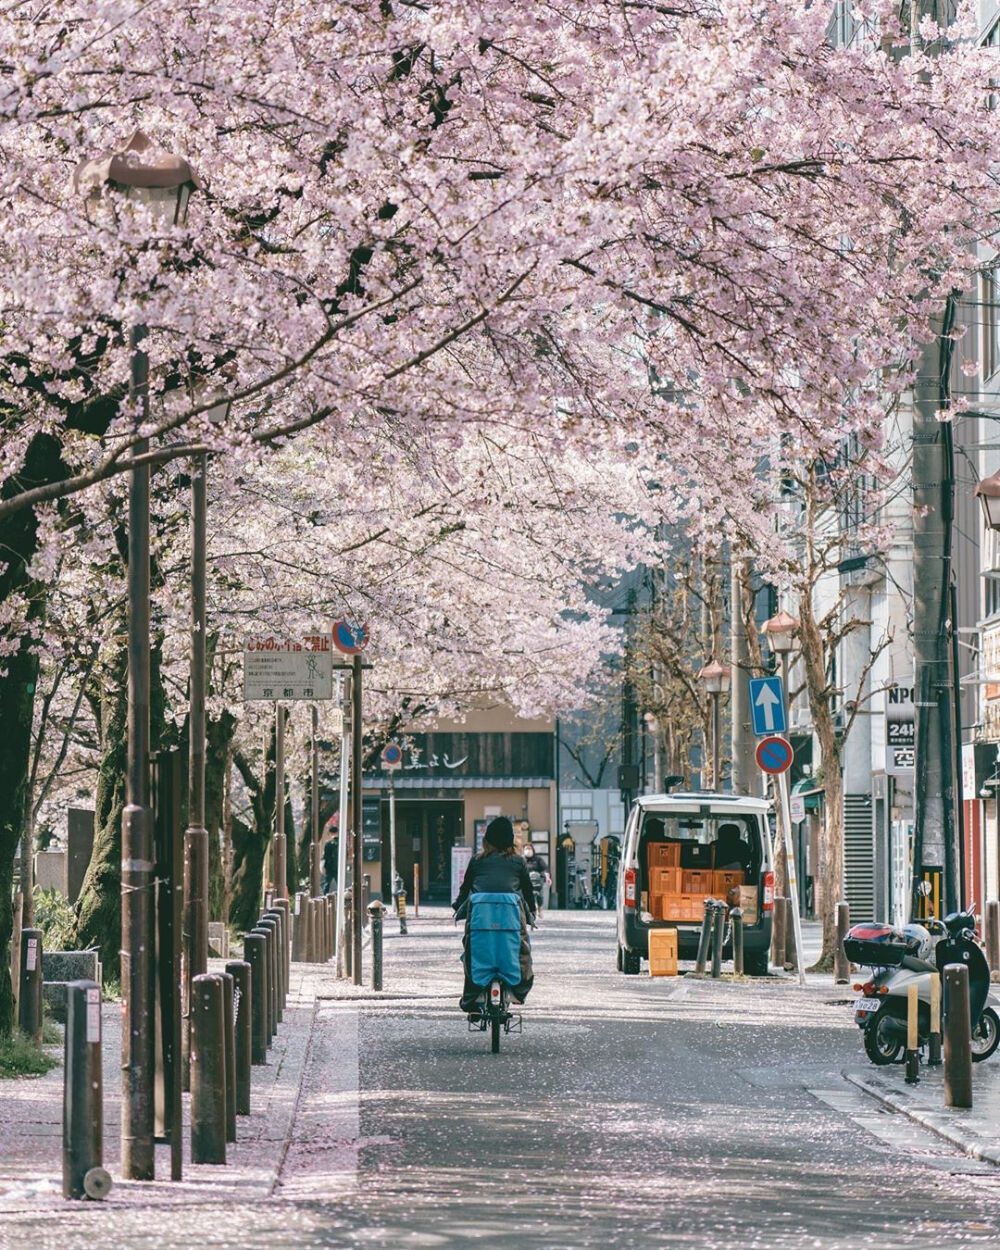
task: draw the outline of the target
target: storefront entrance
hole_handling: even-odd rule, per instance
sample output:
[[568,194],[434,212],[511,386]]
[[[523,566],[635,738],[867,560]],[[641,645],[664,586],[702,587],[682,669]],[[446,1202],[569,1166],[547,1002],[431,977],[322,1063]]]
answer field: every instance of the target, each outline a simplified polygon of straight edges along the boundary
[[[451,863],[451,847],[462,842],[463,800],[402,800],[396,799],[397,869],[403,879],[408,898],[413,899],[413,864],[420,865],[420,900],[437,904],[452,902]],[[387,891],[389,871],[387,855],[383,860],[383,891]],[[384,805],[384,829],[388,829],[388,801]]]

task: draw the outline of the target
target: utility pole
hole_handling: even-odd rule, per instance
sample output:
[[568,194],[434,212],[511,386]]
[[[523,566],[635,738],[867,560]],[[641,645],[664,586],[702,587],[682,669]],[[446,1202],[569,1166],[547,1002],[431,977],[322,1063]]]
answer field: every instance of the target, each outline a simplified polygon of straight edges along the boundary
[[[955,743],[954,734],[952,639],[957,623],[951,617],[954,493],[954,460],[951,422],[940,420],[938,414],[949,407],[954,297],[949,297],[943,313],[932,320],[934,339],[923,348],[913,392],[912,479],[913,519],[913,630],[915,714],[915,802],[912,877],[914,885],[914,914],[918,914],[921,883],[940,873],[943,909],[955,911],[958,899]],[[920,21],[927,16],[946,26],[952,18],[936,0],[910,0],[911,50],[918,48]]]

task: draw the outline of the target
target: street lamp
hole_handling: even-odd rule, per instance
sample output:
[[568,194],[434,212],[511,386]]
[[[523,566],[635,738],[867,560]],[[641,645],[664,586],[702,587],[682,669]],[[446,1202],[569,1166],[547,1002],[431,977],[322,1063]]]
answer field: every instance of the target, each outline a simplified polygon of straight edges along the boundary
[[982,506],[986,528],[993,530],[1000,530],[1000,470],[989,477],[983,479],[976,485],[973,495],[979,498]]
[[719,760],[719,751],[721,738],[720,729],[720,715],[719,700],[721,695],[727,693],[730,687],[731,671],[730,666],[724,666],[713,659],[701,669],[698,675],[713,703],[712,758],[711,781],[710,790],[717,791],[720,777]]
[[783,609],[765,622],[762,627],[762,631],[767,639],[772,651],[781,658],[782,665],[785,664],[787,655],[793,647],[793,637],[799,627],[799,620]]
[[[154,982],[152,974],[154,945],[152,886],[154,854],[150,782],[150,572],[149,465],[134,463],[148,453],[148,440],[139,433],[149,422],[149,360],[141,345],[147,330],[136,324],[129,329],[131,368],[129,399],[135,421],[129,496],[128,561],[128,685],[126,790],[122,826],[122,928],[121,981],[123,1004],[122,1064],[122,1172],[127,1179],[154,1180]],[[73,175],[74,188],[85,195],[88,205],[100,199],[106,187],[149,208],[160,226],[172,226],[184,223],[190,192],[199,185],[190,165],[182,158],[155,150],[145,133],[137,130],[123,150],[82,161]]]

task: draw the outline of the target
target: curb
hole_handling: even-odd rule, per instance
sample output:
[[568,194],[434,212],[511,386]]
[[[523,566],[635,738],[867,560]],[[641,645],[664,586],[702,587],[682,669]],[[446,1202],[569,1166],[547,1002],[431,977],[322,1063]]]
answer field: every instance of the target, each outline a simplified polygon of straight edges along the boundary
[[841,1075],[849,1083],[892,1110],[901,1114],[956,1147],[969,1157],[1000,1167],[1000,1145],[972,1130],[966,1125],[956,1123],[952,1116],[964,1114],[960,1111],[935,1110],[921,1105],[904,1094],[894,1090],[875,1078],[869,1078],[844,1070]]

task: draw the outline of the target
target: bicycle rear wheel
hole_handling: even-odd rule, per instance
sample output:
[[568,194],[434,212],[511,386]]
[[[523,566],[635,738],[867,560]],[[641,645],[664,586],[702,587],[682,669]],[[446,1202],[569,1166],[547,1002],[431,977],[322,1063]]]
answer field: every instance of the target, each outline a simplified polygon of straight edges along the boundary
[[491,1006],[490,1011],[491,1041],[491,1050],[494,1054],[499,1053],[500,1047],[501,1019],[502,1012],[500,1008],[495,1006]]

